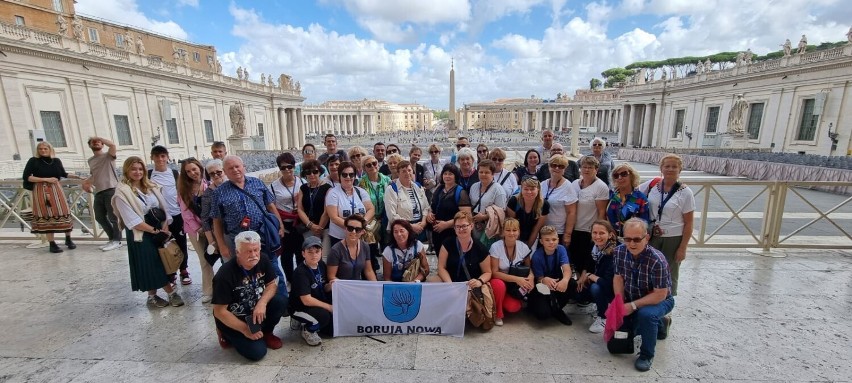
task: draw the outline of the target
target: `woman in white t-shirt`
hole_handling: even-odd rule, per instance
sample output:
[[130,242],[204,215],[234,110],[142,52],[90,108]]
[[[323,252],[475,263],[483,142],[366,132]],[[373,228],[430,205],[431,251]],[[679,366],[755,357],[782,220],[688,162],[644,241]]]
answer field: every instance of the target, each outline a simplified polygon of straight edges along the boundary
[[563,245],[567,247],[571,240],[570,238],[576,217],[577,203],[577,196],[570,181],[564,177],[564,173],[568,165],[568,159],[560,154],[556,154],[549,159],[550,179],[546,180],[541,183],[541,194],[543,199],[549,203],[550,207],[550,212],[547,216],[545,223],[546,225],[555,227]]
[[304,227],[301,223],[298,215],[297,202],[300,197],[300,189],[304,181],[299,177],[295,176],[295,157],[290,153],[282,153],[277,157],[276,162],[279,168],[280,178],[272,182],[268,187],[274,198],[275,204],[284,225],[285,234],[282,240],[282,248],[281,265],[288,281],[292,281],[292,271],[304,260],[301,255],[301,248],[303,241],[303,235],[297,230],[296,226]]
[[374,217],[375,210],[368,193],[363,189],[354,185],[356,175],[356,171],[353,165],[349,161],[344,161],[338,168],[338,175],[340,182],[338,185],[330,189],[326,197],[326,212],[329,218],[329,235],[332,246],[338,242],[345,238],[346,232],[344,228],[344,218],[354,214],[361,214],[368,223]]
[[674,154],[668,154],[661,159],[660,166],[662,177],[645,182],[639,186],[639,190],[646,192],[650,208],[652,230],[653,234],[649,244],[663,253],[668,261],[672,282],[672,295],[677,295],[677,289],[680,263],[685,259],[687,247],[693,228],[693,219],[695,207],[694,195],[691,189],[678,180],[683,166],[681,158]]
[[416,258],[420,263],[418,271],[409,282],[424,282],[429,272],[429,264],[425,253],[426,249],[422,242],[416,239],[417,235],[414,231],[411,224],[405,220],[399,219],[393,221],[390,226],[391,234],[393,238],[383,252],[383,275],[385,281],[402,282],[406,270]]
[[[494,291],[496,310],[495,324],[499,326],[503,324],[504,312],[514,313],[520,311],[527,292],[534,287],[534,276],[530,268],[531,254],[530,248],[522,241],[518,240],[520,236],[520,224],[518,220],[513,218],[507,218],[504,223],[503,230],[503,239],[492,244],[489,251],[493,273],[491,284]],[[525,267],[526,276],[520,275]]]
[[507,157],[505,152],[499,148],[494,148],[489,154],[490,160],[495,164],[494,179],[506,192],[507,199],[512,196],[515,195],[518,190],[518,181],[512,172],[504,168],[504,163]]
[[605,183],[596,176],[599,165],[598,160],[592,156],[584,156],[578,161],[581,175],[579,179],[575,180],[572,185],[577,197],[577,209],[575,221],[571,227],[565,226],[572,229],[568,247],[570,258],[578,275],[582,275],[583,271],[594,272],[595,264],[591,252],[593,246],[591,236],[591,227],[596,219],[606,219],[606,211],[609,198],[609,189]]

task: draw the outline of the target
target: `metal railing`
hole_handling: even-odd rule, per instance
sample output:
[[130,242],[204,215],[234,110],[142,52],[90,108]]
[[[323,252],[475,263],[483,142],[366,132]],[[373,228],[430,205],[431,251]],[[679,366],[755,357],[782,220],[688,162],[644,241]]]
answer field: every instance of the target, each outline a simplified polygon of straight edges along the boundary
[[[769,251],[773,249],[792,248],[852,249],[852,235],[849,230],[852,219],[852,197],[816,191],[807,189],[824,186],[852,186],[851,182],[755,181],[726,180],[689,180],[688,184],[695,196],[696,206],[691,246],[697,248],[755,248]],[[0,239],[33,240],[27,215],[31,208],[29,192],[21,187],[21,182],[16,180],[0,181],[0,228]],[[63,181],[64,189],[75,225],[84,233],[90,233],[95,240],[106,240],[101,229],[94,220],[93,207],[94,196],[82,190],[79,181]],[[277,174],[274,168],[252,175],[273,179]],[[19,222],[21,231],[7,229],[10,222]],[[835,235],[824,235],[834,230]]]

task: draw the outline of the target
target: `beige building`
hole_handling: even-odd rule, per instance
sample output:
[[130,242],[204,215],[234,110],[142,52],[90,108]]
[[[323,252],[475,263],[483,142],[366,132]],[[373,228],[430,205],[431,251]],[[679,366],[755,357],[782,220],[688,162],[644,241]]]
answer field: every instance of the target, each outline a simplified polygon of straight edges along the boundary
[[[203,158],[209,154],[209,145],[214,141],[230,141],[230,149],[276,149],[298,147],[305,141],[301,113],[303,101],[298,85],[285,75],[280,76],[276,84],[270,79],[264,84],[254,83],[240,73],[236,78],[221,74],[213,47],[188,43],[104,21],[75,17],[72,0],[0,1],[0,99],[0,153],[0,168],[4,177],[19,177],[24,163],[31,156],[36,140],[48,140],[56,148],[57,154],[70,169],[86,169],[85,159],[92,154],[86,145],[88,137],[97,135],[112,139],[119,145],[119,158],[137,154],[146,157],[153,144],[165,145],[175,159],[194,156]],[[127,40],[115,38],[121,34],[132,36]],[[134,38],[134,45],[120,44]],[[242,124],[232,125],[233,120],[241,120]]]
[[345,136],[381,133],[386,132],[422,130],[431,127],[433,120],[433,112],[425,106],[416,104],[396,104],[380,100],[369,100],[365,99],[360,101],[328,101],[321,104],[304,107],[304,124],[309,136],[321,136],[328,133]]

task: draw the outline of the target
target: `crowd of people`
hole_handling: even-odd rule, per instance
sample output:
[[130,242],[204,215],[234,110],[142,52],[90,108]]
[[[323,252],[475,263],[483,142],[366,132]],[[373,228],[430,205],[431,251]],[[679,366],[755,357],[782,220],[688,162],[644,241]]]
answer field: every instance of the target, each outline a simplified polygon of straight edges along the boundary
[[[588,331],[601,334],[607,327],[607,307],[620,295],[625,325],[643,338],[636,369],[650,370],[656,340],[666,338],[677,291],[678,265],[684,260],[692,228],[693,192],[678,179],[684,164],[676,154],[663,157],[660,176],[640,184],[638,172],[626,162],[616,165],[602,149],[606,142],[595,138],[590,144],[592,154],[571,160],[550,131],[543,131],[540,146],[527,151],[522,166],[505,168],[506,151],[483,144],[473,147],[468,139],[460,136],[450,157],[442,156],[444,149],[435,143],[423,148],[414,145],[404,154],[396,144],[376,142],[370,150],[357,146],[339,150],[335,135],[325,135],[321,154],[313,144],[303,146],[300,163],[292,153],[283,153],[275,159],[280,176],[269,185],[247,174],[241,158],[227,153],[224,143],[214,142],[206,164],[192,158],[181,161],[180,172],[168,169],[169,151],[160,145],[150,151],[151,170],[147,161],[133,155],[123,162],[121,179],[115,177],[115,144],[98,136],[90,139],[92,176],[83,185],[96,196],[95,214],[111,240],[104,250],[121,247],[121,228],[127,240],[132,290],[147,292],[150,307],[183,306],[175,284],[193,284],[187,265],[187,239],[197,254],[202,272],[202,302],[212,304],[220,345],[233,348],[247,359],[257,360],[283,344],[272,332],[282,316],[290,316],[290,329],[299,330],[307,345],[321,345],[321,334],[332,334],[332,284],[339,279],[399,282],[462,282],[474,289],[487,284],[493,289],[495,305],[494,323],[501,327],[507,315],[526,310],[536,318],[572,325],[565,306],[574,304],[596,315]],[[33,206],[48,206],[34,213],[33,233],[69,233],[67,206],[63,210],[55,184],[66,174],[47,143],[42,143],[24,172],[24,182],[34,186]],[[164,242],[173,238],[185,256],[176,273],[167,273],[157,253]],[[73,249],[70,237],[66,237],[66,246]],[[433,269],[429,256],[438,258]],[[162,287],[167,298],[156,294]],[[214,264],[223,263],[214,274]],[[51,240],[51,251],[59,247]]]

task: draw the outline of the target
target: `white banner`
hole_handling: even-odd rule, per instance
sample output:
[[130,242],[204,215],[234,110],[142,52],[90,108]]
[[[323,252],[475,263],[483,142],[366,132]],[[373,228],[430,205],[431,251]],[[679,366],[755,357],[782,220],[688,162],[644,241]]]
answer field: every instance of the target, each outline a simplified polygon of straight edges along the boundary
[[396,335],[401,334],[430,334],[463,337],[465,325],[465,315],[468,289],[466,283],[413,283],[337,280],[333,285],[333,316],[334,336]]

